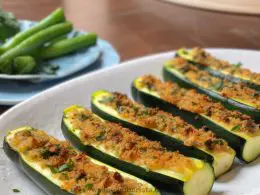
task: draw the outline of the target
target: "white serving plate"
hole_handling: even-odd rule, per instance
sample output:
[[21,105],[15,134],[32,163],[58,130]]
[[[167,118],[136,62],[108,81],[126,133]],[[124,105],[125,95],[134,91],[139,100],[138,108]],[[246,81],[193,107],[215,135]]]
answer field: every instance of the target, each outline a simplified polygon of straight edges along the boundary
[[[49,133],[59,138],[63,138],[60,128],[62,113],[64,108],[72,104],[79,104],[90,107],[90,96],[93,91],[100,89],[105,89],[115,91],[119,91],[130,95],[130,85],[133,79],[144,74],[153,74],[160,77],[160,75],[163,62],[173,56],[175,52],[169,52],[145,57],[125,62],[120,65],[88,74],[69,81],[54,87],[39,94],[30,99],[19,104],[3,114],[0,118],[0,142],[2,143],[5,136],[9,130],[16,128],[20,126],[28,125],[45,130]],[[247,165],[235,163],[232,171],[222,176],[215,183],[211,195],[260,195],[260,157],[255,161]],[[13,194],[12,189],[17,188],[22,192],[18,194],[23,194],[34,195],[43,194],[43,192],[21,172],[15,168],[9,159],[5,155],[2,149],[0,149],[0,184],[1,194]],[[234,63],[240,61],[247,67],[255,71],[260,72],[260,52],[249,50],[225,49],[209,49],[210,52],[217,57],[229,60]]]

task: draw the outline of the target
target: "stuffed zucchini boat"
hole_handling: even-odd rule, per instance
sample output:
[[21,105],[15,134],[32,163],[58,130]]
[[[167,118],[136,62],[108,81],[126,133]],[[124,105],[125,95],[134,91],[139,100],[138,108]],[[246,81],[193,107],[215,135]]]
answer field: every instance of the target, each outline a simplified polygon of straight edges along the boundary
[[82,194],[115,194],[129,195],[136,194],[160,194],[155,187],[143,180],[121,171],[87,156],[87,155],[76,150],[66,141],[60,141],[46,134],[44,131],[35,129],[30,127],[23,127],[9,132],[4,141],[4,151],[11,160],[15,162],[18,167],[48,194],[57,194],[61,195]]
[[257,91],[248,87],[242,83],[233,83],[229,81],[210,75],[207,71],[201,70],[184,59],[179,57],[178,57],[165,63],[163,70],[163,75],[165,80],[173,81],[178,83],[181,86],[188,88],[196,88],[198,91],[208,95],[214,99],[220,101],[227,107],[234,110],[237,109],[246,114],[251,115],[255,120],[260,120],[260,93]]
[[132,94],[135,100],[149,107],[158,107],[181,117],[189,123],[199,128],[205,125],[219,137],[225,139],[232,148],[236,151],[237,157],[246,162],[250,162],[257,158],[260,154],[260,131],[259,124],[255,123],[250,117],[237,111],[233,111],[226,109],[220,102],[215,102],[205,95],[197,92],[196,90],[183,88],[176,84],[171,82],[163,82],[155,77],[150,75],[137,78],[133,83],[132,88]]
[[199,66],[213,75],[218,77],[225,78],[233,82],[244,82],[250,87],[257,90],[260,90],[260,73],[256,73],[251,71],[248,69],[240,67],[241,65],[240,63],[236,65],[232,64],[227,61],[218,59],[214,57],[209,53],[204,50],[204,49],[196,47],[190,50],[186,50],[182,48],[178,50],[176,55],[185,59]]
[[143,137],[138,135],[134,132],[122,127],[118,124],[109,122],[102,119],[88,110],[82,107],[75,105],[65,109],[62,124],[62,129],[65,136],[70,141],[79,149],[85,152],[89,155],[129,173],[151,182],[154,186],[161,185],[167,186],[171,193],[190,195],[201,195],[208,194],[212,187],[214,180],[214,174],[211,165],[200,160],[186,157],[178,152],[170,152],[161,146],[159,142],[151,141]]
[[92,111],[104,119],[113,122],[117,122],[141,135],[153,140],[160,141],[163,146],[173,151],[178,150],[186,156],[192,157],[207,161],[212,164],[216,177],[224,173],[230,169],[235,157],[235,151],[229,147],[226,141],[217,138],[213,132],[195,128],[184,121],[179,117],[175,117],[169,113],[153,108],[147,108],[142,105],[132,101],[125,95],[116,92],[112,93],[102,90],[93,92],[91,102]]

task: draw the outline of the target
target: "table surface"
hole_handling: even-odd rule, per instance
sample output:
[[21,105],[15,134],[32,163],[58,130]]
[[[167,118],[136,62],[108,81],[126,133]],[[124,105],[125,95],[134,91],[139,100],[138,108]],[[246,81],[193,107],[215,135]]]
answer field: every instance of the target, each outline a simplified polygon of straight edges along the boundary
[[[165,51],[177,49],[180,47],[192,47],[196,46],[205,47],[218,47],[241,48],[258,49],[260,46],[260,33],[259,16],[245,15],[240,15],[217,12],[206,11],[162,2],[154,0],[75,0],[14,0],[5,0],[3,3],[3,8],[14,13],[20,19],[38,20],[47,15],[54,9],[61,6],[65,8],[65,12],[68,19],[73,22],[75,28],[97,32],[99,36],[113,44],[120,54],[122,61],[137,57]],[[9,108],[0,106],[0,114]]]

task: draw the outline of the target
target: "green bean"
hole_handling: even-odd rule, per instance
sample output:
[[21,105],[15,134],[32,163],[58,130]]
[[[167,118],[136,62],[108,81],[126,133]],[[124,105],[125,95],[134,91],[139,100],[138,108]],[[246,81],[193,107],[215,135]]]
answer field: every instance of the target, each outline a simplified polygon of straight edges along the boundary
[[0,57],[0,72],[5,73],[2,65],[5,61],[12,60],[16,57],[19,56],[25,55],[29,55],[36,49],[40,47],[45,43],[50,41],[55,38],[62,35],[66,34],[72,30],[72,24],[69,22],[66,22],[58,24],[49,27],[39,32],[32,35],[32,36],[25,40],[15,47],[9,50],[2,55]]
[[14,61],[13,66],[15,75],[16,74],[32,74],[36,68],[37,63],[36,62],[34,58],[30,56],[19,56],[15,58]]
[[2,47],[0,47],[0,54],[2,54],[12,48],[16,46],[20,43],[34,34],[51,26],[65,21],[64,10],[61,8],[59,8],[54,11],[48,16],[39,22],[39,23],[32,27],[24,31],[20,32],[14,36],[11,40],[2,45]]
[[[11,59],[6,59],[8,60],[4,60],[1,64],[1,67],[2,73],[8,74],[12,74],[12,63],[13,63]],[[1,74],[1,70],[0,72]]]
[[51,45],[62,40],[67,39],[67,35],[62,35],[64,36],[60,36],[52,40],[48,43],[47,42],[47,46]]
[[45,59],[53,58],[67,54],[83,48],[86,48],[96,44],[97,40],[97,35],[94,33],[90,33],[88,34],[78,35],[78,36],[71,38],[62,40],[53,44],[48,47],[44,48],[41,48],[38,55],[40,58]]

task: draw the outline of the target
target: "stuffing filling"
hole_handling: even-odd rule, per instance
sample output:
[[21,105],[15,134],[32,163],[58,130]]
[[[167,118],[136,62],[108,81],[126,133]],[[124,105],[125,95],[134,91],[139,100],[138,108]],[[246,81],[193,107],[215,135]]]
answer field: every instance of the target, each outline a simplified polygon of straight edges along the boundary
[[164,133],[172,136],[182,141],[185,145],[197,147],[210,152],[232,152],[232,150],[223,139],[217,139],[214,133],[210,131],[206,131],[203,129],[197,129],[185,122],[180,117],[176,117],[169,113],[153,108],[147,108],[142,105],[132,101],[125,95],[119,93],[113,92],[115,93],[110,93],[102,98],[99,102],[108,106],[112,107],[120,116],[128,121],[132,122],[146,128],[156,129]]
[[242,132],[250,136],[256,136],[260,135],[260,129],[259,125],[252,120],[250,116],[241,113],[237,111],[232,111],[227,109],[220,103],[214,101],[207,96],[199,93],[193,89],[187,89],[179,87],[177,84],[170,82],[163,82],[155,77],[150,75],[147,75],[140,78],[138,83],[141,88],[146,88],[151,91],[156,93],[164,100],[176,106],[180,109],[195,113],[204,115],[208,117],[212,120],[221,123],[230,128],[231,131],[238,132]]
[[256,84],[260,85],[260,73],[256,73],[249,70],[249,69],[238,67],[240,66],[236,66],[224,60],[221,60],[216,58],[212,56],[202,48],[193,48],[190,52],[189,50],[189,55],[191,55],[194,61],[194,62],[198,63],[202,65],[208,66],[213,69],[219,71],[223,72],[227,74],[233,75],[237,77],[244,78]]
[[130,190],[143,189],[147,189],[145,185],[138,182],[132,179],[124,177],[119,173],[109,171],[107,167],[93,163],[88,156],[73,149],[69,143],[65,141],[60,141],[48,135],[44,131],[38,130],[25,130],[16,133],[9,141],[10,146],[31,161],[36,162],[43,168],[50,169],[54,177],[61,181],[61,188],[75,194],[101,194],[132,194]]
[[229,81],[210,75],[211,74],[206,71],[202,70],[188,62],[188,61],[182,58],[178,57],[169,61],[168,61],[167,65],[172,68],[175,69],[185,76],[185,78],[189,80],[199,86],[206,89],[209,89],[218,93],[225,97],[234,99],[235,100],[241,103],[246,104],[255,108],[259,109],[260,107],[260,93],[257,91],[248,87],[243,83],[233,83]]
[[83,140],[85,144],[93,144],[98,145],[105,148],[106,152],[114,153],[119,159],[144,167],[149,170],[162,170],[162,169],[178,173],[186,178],[190,178],[194,171],[201,168],[197,166],[193,159],[186,157],[178,152],[170,152],[161,146],[159,142],[151,141],[117,124],[106,121],[104,121],[96,116],[88,110],[83,108],[74,108],[66,113],[66,118],[73,124],[73,128],[80,130],[80,134],[81,140]]

